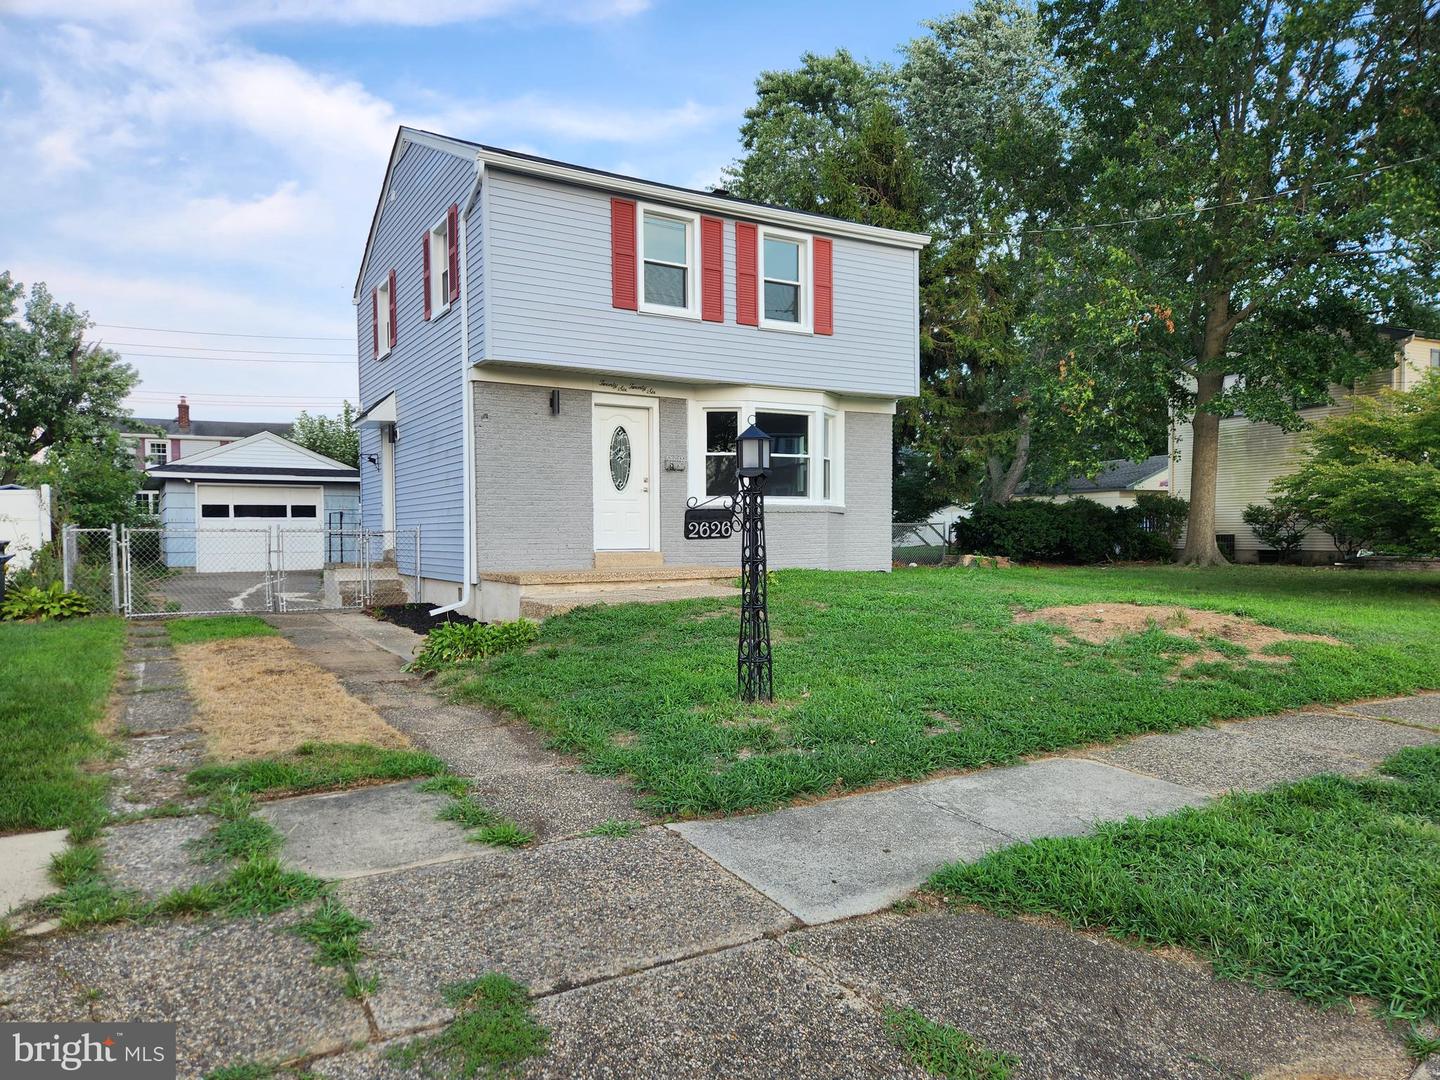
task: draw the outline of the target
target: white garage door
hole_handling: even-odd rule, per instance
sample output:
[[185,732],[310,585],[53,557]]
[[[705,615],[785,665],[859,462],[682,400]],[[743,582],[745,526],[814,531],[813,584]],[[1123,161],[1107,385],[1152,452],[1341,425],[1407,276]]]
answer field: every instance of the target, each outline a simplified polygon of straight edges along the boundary
[[323,568],[323,488],[256,485],[197,485],[196,572],[265,572],[270,552],[277,543],[283,543],[285,570],[317,570]]

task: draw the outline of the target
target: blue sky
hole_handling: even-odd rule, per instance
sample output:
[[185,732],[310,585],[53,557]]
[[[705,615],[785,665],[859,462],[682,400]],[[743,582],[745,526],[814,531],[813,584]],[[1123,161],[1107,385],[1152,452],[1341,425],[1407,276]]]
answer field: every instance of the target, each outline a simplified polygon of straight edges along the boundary
[[[901,0],[812,4],[594,0],[5,0],[0,3],[0,114],[5,152],[0,158],[0,266],[27,283],[44,279],[58,297],[91,311],[97,338],[114,344],[144,376],[131,406],[138,415],[172,415],[175,395],[187,393],[194,417],[277,418],[298,411],[331,412],[355,390],[351,288],[395,127],[402,123],[673,183],[708,186],[738,151],[736,133],[760,70],[794,66],[801,52],[847,49],[880,61],[951,7]],[[274,337],[222,337],[125,329],[121,325]]]

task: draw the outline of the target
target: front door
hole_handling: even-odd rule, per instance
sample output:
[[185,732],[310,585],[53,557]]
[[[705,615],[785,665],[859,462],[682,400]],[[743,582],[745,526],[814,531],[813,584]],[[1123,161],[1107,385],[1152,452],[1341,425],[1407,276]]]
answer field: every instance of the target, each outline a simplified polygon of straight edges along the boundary
[[652,548],[651,491],[652,474],[651,447],[651,411],[645,408],[602,404],[595,407],[593,427],[595,530],[595,550],[648,550]]

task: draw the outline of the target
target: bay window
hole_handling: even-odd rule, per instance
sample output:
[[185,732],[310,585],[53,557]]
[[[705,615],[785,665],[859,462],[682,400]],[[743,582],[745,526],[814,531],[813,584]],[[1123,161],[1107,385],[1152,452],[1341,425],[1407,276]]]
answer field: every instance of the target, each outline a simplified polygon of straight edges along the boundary
[[801,406],[790,408],[779,405],[764,407],[757,401],[735,405],[712,406],[699,402],[692,414],[699,432],[690,445],[699,458],[694,468],[700,475],[690,494],[705,497],[734,495],[736,488],[735,454],[737,433],[752,422],[772,438],[770,474],[765,481],[766,497],[785,501],[834,504],[843,501],[837,461],[840,455],[840,429],[838,414],[822,407]]
[[755,425],[772,437],[771,458],[771,474],[766,483],[766,494],[773,497],[810,498],[810,426],[812,417],[805,413],[757,412]]

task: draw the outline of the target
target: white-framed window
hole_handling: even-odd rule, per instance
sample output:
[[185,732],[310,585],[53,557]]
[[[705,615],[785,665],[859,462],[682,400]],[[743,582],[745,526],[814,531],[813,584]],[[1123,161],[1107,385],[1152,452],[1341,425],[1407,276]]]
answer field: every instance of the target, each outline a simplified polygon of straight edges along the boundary
[[169,439],[146,439],[144,456],[147,467],[167,464],[169,459]]
[[691,442],[703,461],[695,466],[702,475],[690,492],[699,497],[733,495],[736,489],[735,445],[738,432],[753,422],[772,437],[771,470],[765,489],[767,498],[789,503],[839,504],[843,501],[839,466],[841,430],[838,414],[822,407],[760,403],[711,405],[702,402],[692,415],[700,425],[699,440]]
[[159,514],[160,492],[153,490],[140,490],[135,493],[134,500],[136,506],[141,512],[152,515]]
[[445,214],[429,231],[430,298],[431,319],[437,318],[449,311],[451,293],[449,215]]
[[812,291],[810,237],[761,227],[759,232],[760,284],[760,325],[765,328],[807,333],[812,329],[811,295]]
[[699,216],[691,213],[641,205],[637,214],[637,248],[640,258],[639,311],[699,318],[699,269],[698,248]]
[[376,291],[376,306],[378,357],[383,358],[389,353],[394,343],[394,328],[391,318],[391,283],[389,277],[381,282]]

